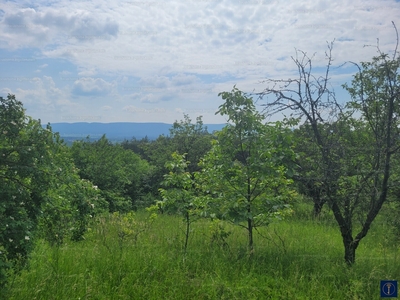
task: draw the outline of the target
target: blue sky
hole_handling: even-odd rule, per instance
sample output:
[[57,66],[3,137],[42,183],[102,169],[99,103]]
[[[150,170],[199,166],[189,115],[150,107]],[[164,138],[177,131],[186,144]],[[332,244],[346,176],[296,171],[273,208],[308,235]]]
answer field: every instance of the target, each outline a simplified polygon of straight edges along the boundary
[[[261,91],[267,86],[259,82],[268,78],[277,79],[296,78],[296,67],[291,59],[296,48],[315,55],[313,62],[316,72],[324,70],[324,55],[328,41],[336,40],[333,48],[334,68],[349,60],[357,62],[370,60],[376,53],[376,48],[363,45],[375,45],[378,37],[381,50],[389,52],[394,50],[396,39],[391,20],[400,28],[400,2],[392,0],[352,1],[348,0],[328,1],[226,0],[134,1],[94,0],[72,1],[9,1],[3,2],[0,8],[0,96],[6,97],[9,92],[23,102],[28,114],[43,122],[159,122],[170,123],[183,118],[183,113],[188,113],[192,119],[202,114],[204,123],[225,123],[225,118],[214,114],[222,102],[217,93],[231,90],[234,84],[243,91]],[[340,86],[351,78],[356,69],[343,66],[332,71],[331,82],[339,99],[345,101],[349,98]]]

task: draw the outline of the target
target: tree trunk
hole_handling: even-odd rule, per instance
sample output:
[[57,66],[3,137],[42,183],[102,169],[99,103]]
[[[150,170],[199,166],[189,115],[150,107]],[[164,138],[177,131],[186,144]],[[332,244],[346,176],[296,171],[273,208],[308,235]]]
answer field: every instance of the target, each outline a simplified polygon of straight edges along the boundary
[[319,217],[322,210],[322,208],[325,202],[320,200],[318,196],[318,199],[315,199],[314,197],[314,203],[313,214],[314,218],[315,218]]
[[254,251],[253,250],[253,230],[252,219],[250,218],[248,218],[248,236],[249,244],[248,244],[250,252]]
[[185,252],[187,251],[188,239],[189,239],[190,227],[190,218],[189,211],[187,211],[186,214],[185,218],[186,220],[186,226],[185,243],[184,248]]
[[356,250],[357,246],[353,241],[350,241],[350,242],[344,239],[345,255],[344,257],[347,264],[351,266],[352,265],[355,263]]
[[250,177],[247,177],[247,204],[248,220],[247,218],[248,226],[248,239],[249,245],[248,243],[250,253],[254,252],[253,251],[253,224],[251,214],[251,184]]

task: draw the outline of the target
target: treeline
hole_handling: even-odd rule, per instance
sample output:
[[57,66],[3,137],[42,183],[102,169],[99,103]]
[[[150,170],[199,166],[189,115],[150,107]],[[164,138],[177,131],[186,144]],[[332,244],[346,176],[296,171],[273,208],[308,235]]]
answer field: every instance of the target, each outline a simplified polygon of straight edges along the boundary
[[[81,140],[68,147],[50,127],[42,128],[40,122],[26,116],[21,102],[12,95],[0,100],[0,281],[5,284],[8,272],[24,267],[35,240],[44,239],[56,246],[67,240],[79,241],[83,239],[91,219],[102,213],[112,212],[125,213],[149,207],[161,213],[182,214],[186,227],[184,249],[188,247],[191,224],[199,218],[226,220],[243,228],[248,234],[248,247],[251,254],[254,250],[254,234],[259,227],[284,218],[293,213],[293,202],[312,201],[314,208],[312,214],[317,218],[324,207],[331,211],[342,236],[346,262],[350,265],[354,263],[356,250],[384,205],[391,208],[396,219],[399,209],[400,94],[399,75],[400,60],[396,51],[392,58],[378,50],[378,56],[360,66],[350,85],[342,86],[350,93],[351,101],[342,104],[328,87],[332,43],[327,54],[327,71],[324,76],[313,76],[310,58],[300,50],[294,60],[299,73],[298,79],[266,81],[268,87],[258,95],[261,100],[265,100],[266,110],[261,112],[256,109],[252,95],[246,94],[234,87],[231,92],[219,93],[224,101],[216,113],[227,117],[228,123],[220,132],[208,133],[199,116],[194,124],[188,115],[173,124],[169,136],[161,136],[152,142],[146,138],[127,140],[119,144],[112,144],[105,135],[97,141]],[[288,114],[282,121],[271,123],[266,122],[266,116],[282,111]],[[399,223],[395,221],[394,228],[399,229]]]

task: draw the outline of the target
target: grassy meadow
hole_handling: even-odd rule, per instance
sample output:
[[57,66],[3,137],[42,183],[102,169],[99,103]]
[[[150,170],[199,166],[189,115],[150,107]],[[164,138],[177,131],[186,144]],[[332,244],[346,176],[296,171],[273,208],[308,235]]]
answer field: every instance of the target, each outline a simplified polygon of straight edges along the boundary
[[381,279],[400,279],[400,253],[398,245],[392,239],[389,227],[383,218],[376,221],[369,234],[361,243],[357,251],[356,264],[350,268],[343,262],[343,248],[340,233],[328,213],[317,221],[308,218],[309,207],[302,207],[298,213],[286,220],[272,224],[255,236],[255,249],[253,255],[249,254],[246,247],[247,239],[246,230],[227,224],[221,226],[204,219],[193,223],[187,253],[183,251],[184,235],[184,225],[180,216],[160,215],[148,227],[148,212],[137,212],[133,218],[98,217],[93,223],[84,241],[75,243],[69,242],[59,247],[50,247],[46,242],[39,242],[30,258],[29,268],[12,277],[7,291],[1,293],[4,299],[170,299],[355,299],[380,299],[379,284]]

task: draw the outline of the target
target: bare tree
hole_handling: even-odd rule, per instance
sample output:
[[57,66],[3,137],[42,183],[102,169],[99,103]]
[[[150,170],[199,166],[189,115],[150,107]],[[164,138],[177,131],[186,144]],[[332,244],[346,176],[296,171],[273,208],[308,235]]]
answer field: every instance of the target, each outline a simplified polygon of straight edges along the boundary
[[[371,225],[386,200],[389,187],[391,157],[399,151],[398,139],[399,135],[397,118],[399,110],[399,77],[398,73],[400,61],[397,55],[397,45],[392,60],[378,48],[379,56],[373,58],[372,62],[363,63],[353,80],[351,88],[345,85],[353,100],[346,104],[338,103],[333,90],[329,85],[329,75],[333,61],[332,56],[333,42],[330,42],[325,55],[327,63],[323,76],[313,75],[312,60],[314,56],[310,57],[304,51],[296,50],[296,56],[292,58],[298,70],[298,78],[283,80],[268,79],[262,82],[267,84],[267,88],[259,94],[260,99],[267,98],[266,111],[269,114],[285,111],[291,111],[291,116],[296,117],[310,129],[312,140],[319,152],[316,157],[315,168],[319,168],[319,197],[324,197],[332,210],[341,233],[345,250],[345,261],[349,264],[355,263],[355,252],[362,238],[366,236]],[[353,117],[355,111],[361,112],[362,117],[357,119]],[[371,131],[374,138],[368,137]],[[355,225],[356,220],[360,222]],[[352,233],[357,230],[357,234]]]

